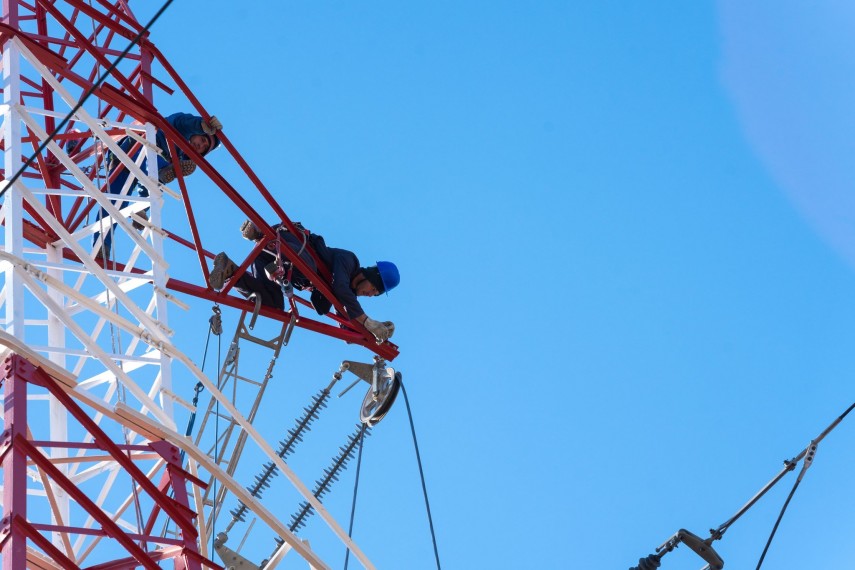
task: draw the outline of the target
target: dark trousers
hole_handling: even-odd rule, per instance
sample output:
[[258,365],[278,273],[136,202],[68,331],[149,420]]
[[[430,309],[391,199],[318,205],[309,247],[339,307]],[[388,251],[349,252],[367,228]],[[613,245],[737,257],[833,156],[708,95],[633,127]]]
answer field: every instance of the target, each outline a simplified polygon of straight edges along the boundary
[[[107,176],[108,180],[114,170],[118,170],[118,174],[108,187],[108,193],[115,195],[120,194],[131,172],[120,162],[114,156],[110,155],[107,161]],[[133,180],[127,194],[132,195],[136,190],[141,197],[149,197],[149,191],[136,180]],[[109,252],[111,248],[112,236],[116,223],[111,223],[109,228],[105,228],[104,249]],[[133,145],[133,140],[126,137],[119,142],[120,147],[128,151]],[[158,170],[170,163],[158,154],[157,162]],[[125,201],[121,202],[114,199],[113,203],[119,209],[126,207],[129,203]],[[107,211],[101,208],[97,216],[97,220],[108,217]],[[144,158],[141,164],[141,169],[147,173],[147,159]],[[93,236],[93,246],[97,241],[101,232],[96,232]],[[139,154],[131,158],[135,161]],[[114,162],[111,169],[110,162]]]
[[[280,310],[284,309],[285,301],[281,286],[277,283],[267,278],[265,271],[265,267],[275,260],[275,251],[262,251],[253,261],[250,267],[235,284],[235,288],[247,298],[254,293],[260,298],[263,305],[272,307]],[[293,251],[298,252],[303,248],[302,236],[297,236],[287,232],[279,232],[283,239]],[[302,290],[311,286],[310,281],[296,268],[292,268],[291,281],[295,288]],[[304,249],[299,258],[306,262],[313,271],[317,271],[314,261],[308,251]],[[283,261],[288,268],[289,263],[283,254]]]

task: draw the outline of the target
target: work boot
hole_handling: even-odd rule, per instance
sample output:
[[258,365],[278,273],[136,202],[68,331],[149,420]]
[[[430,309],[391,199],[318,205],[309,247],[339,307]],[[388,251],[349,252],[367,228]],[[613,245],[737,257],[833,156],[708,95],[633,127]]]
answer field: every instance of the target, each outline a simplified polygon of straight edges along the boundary
[[220,252],[215,258],[213,268],[209,276],[208,282],[212,289],[217,290],[221,290],[228,279],[233,275],[238,266],[229,259],[225,252]]
[[258,229],[252,221],[246,219],[241,226],[240,230],[243,237],[248,240],[253,241],[257,241],[263,237],[263,233]]
[[110,256],[111,252],[111,248],[109,244],[106,243],[102,243],[98,251],[96,252],[95,257],[96,260],[105,260],[109,261]]
[[[172,163],[160,169],[158,173],[160,182],[165,184],[170,183],[177,177]],[[188,176],[194,172],[196,168],[196,164],[190,160],[183,159],[185,160],[179,160],[179,165],[183,176]]]
[[[60,146],[65,148],[66,152],[69,156],[73,155],[76,151],[82,147],[85,139],[66,139]],[[70,129],[66,134],[80,134],[80,131],[77,129]]]
[[[131,219],[132,226],[137,230],[140,231],[144,230],[146,226],[139,222],[133,219]],[[148,210],[142,210],[135,215],[145,220],[149,220],[148,214]]]

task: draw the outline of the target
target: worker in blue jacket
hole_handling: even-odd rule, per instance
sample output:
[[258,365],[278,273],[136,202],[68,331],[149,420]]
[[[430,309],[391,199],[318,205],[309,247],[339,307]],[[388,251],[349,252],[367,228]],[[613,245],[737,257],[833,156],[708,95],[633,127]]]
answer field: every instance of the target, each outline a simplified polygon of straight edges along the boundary
[[[345,308],[349,319],[358,321],[382,343],[394,334],[394,324],[390,321],[381,322],[367,317],[357,297],[373,297],[389,291],[400,283],[399,270],[393,262],[380,261],[374,266],[362,267],[356,255],[351,251],[327,246],[322,236],[310,233],[295,235],[280,227],[279,234],[283,241],[293,250],[316,272],[314,260],[306,248],[311,247],[330,270],[332,292]],[[276,241],[254,259],[250,269],[239,278],[233,287],[246,297],[257,295],[263,304],[280,310],[284,308],[285,299],[282,288],[284,270],[290,265],[284,255],[275,255]],[[209,277],[209,286],[219,291],[238,268],[223,251],[215,257],[214,265]],[[311,296],[311,301],[318,314],[326,314],[331,309],[331,302],[315,289]],[[294,267],[291,272],[292,287],[302,290],[311,288],[311,282]],[[255,242],[263,235],[248,221],[242,229],[244,236]]]
[[[220,142],[217,133],[223,128],[221,123],[214,115],[207,121],[198,116],[186,113],[174,113],[165,119],[203,156],[219,146]],[[157,156],[158,180],[164,184],[172,182],[176,177],[174,166],[166,137],[163,131],[158,129],[156,136],[156,144],[162,153]],[[131,173],[112,152],[108,152],[105,157],[107,179],[115,172],[117,173],[113,181],[109,183],[108,190],[111,194],[120,194]],[[182,150],[176,146],[178,165],[184,177],[195,172],[196,166]],[[136,190],[141,197],[148,197],[149,191],[135,179],[128,190],[128,196]],[[127,136],[117,142],[125,153],[130,151],[137,142],[132,138]],[[112,231],[108,231],[101,252],[103,257],[108,257],[112,238]],[[103,208],[98,215],[98,220],[107,215]],[[143,158],[141,168],[146,169],[147,159]],[[130,158],[136,160],[141,149]],[[96,233],[93,240],[97,241],[100,234]],[[122,203],[119,208],[125,207],[127,203]]]

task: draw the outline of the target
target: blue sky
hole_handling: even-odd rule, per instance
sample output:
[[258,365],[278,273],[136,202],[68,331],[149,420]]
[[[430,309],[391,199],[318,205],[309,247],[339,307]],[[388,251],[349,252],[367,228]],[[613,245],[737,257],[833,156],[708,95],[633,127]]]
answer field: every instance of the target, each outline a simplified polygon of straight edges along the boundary
[[[397,323],[398,360],[411,397],[444,568],[626,568],[684,527],[704,537],[736,511],[852,402],[855,233],[851,114],[854,10],[843,3],[739,2],[435,2],[245,2],[174,3],[153,29],[152,37],[292,217],[368,262],[388,258],[401,267],[402,283],[390,296],[366,301],[368,315]],[[405,410],[401,401],[366,443],[354,537],[379,568],[435,568]],[[826,439],[786,515],[763,567],[843,568],[855,558],[851,456],[855,434],[851,417]],[[368,361],[368,352],[299,331],[277,368],[277,382],[260,410],[259,427],[275,441],[344,358]],[[795,476],[789,475],[715,545],[729,568],[753,568]],[[295,469],[311,482],[352,429],[360,397],[352,393],[333,404],[294,461]],[[214,196],[200,215],[233,257],[249,250]],[[196,302],[188,315],[172,310],[187,353],[201,357],[208,306]],[[331,511],[346,524],[352,496],[352,468],[327,500]],[[316,520],[305,532],[336,565],[340,549]],[[663,560],[663,569],[699,568],[702,563],[683,547]],[[253,533],[242,553],[258,562],[271,551],[271,541]],[[155,102],[165,115],[184,108],[184,102],[159,95]],[[209,158],[229,177],[237,171],[223,152]],[[193,193],[215,192],[199,174],[189,180]],[[246,458],[247,485],[258,464]],[[292,510],[282,498],[282,518]]]

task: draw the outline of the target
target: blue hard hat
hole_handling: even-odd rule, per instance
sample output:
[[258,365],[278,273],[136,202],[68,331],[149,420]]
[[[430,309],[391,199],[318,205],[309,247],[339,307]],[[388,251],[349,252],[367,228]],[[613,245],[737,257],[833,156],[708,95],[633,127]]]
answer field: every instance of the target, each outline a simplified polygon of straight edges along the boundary
[[398,268],[394,263],[387,261],[378,261],[376,265],[378,271],[383,285],[384,290],[386,293],[397,286],[400,282],[400,276]]

